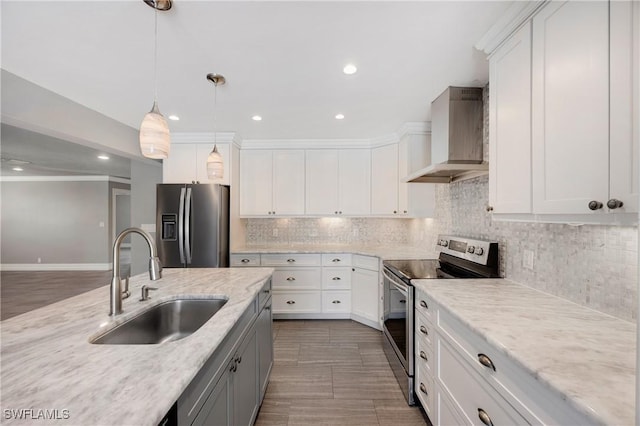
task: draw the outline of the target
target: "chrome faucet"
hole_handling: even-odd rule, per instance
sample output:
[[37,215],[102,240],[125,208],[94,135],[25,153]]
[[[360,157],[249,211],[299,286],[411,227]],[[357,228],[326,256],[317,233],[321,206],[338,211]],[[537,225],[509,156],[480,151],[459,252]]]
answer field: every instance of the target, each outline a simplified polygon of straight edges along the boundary
[[123,293],[126,293],[124,297],[129,297],[128,286],[128,277],[126,278],[127,286],[124,292],[121,285],[120,272],[120,247],[122,242],[126,236],[132,233],[140,234],[148,244],[150,252],[149,267],[149,279],[154,281],[160,279],[162,275],[162,269],[159,258],[157,256],[157,250],[152,238],[149,233],[139,228],[132,227],[124,230],[118,235],[114,242],[113,249],[113,272],[110,289],[110,316],[114,316],[122,313],[122,305]]

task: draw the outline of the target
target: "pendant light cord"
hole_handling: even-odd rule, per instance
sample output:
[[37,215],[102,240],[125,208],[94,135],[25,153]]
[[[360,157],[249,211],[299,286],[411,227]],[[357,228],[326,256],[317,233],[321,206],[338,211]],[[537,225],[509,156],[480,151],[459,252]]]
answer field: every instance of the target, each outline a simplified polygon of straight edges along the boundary
[[157,56],[158,50],[157,45],[158,33],[157,29],[158,25],[157,21],[158,11],[158,0],[154,0],[154,105],[157,101],[157,87],[158,83],[157,78]]
[[217,121],[217,81],[215,81],[214,84],[214,151],[217,145],[217,131],[216,133],[217,127],[216,125]]

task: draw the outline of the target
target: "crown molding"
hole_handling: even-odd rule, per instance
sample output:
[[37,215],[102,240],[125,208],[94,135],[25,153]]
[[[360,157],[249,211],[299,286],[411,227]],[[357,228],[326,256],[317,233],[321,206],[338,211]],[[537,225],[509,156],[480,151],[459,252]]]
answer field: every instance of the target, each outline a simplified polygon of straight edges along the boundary
[[240,147],[243,149],[324,149],[371,148],[371,143],[369,139],[282,139],[260,140],[257,139],[253,140],[243,140]]
[[70,175],[72,176],[4,176],[0,177],[0,182],[43,182],[41,181],[50,182],[113,182],[131,185],[131,180],[129,179],[103,175],[76,176]]
[[498,46],[499,46],[527,20],[541,7],[549,0],[532,0],[528,1],[515,1],[500,18],[484,35],[474,46],[478,50],[482,51],[488,55],[492,54]]
[[180,133],[171,133],[171,142],[176,144],[199,143],[205,143],[212,144],[216,139],[216,143],[235,145],[240,148],[242,142],[240,136],[235,132],[216,132],[214,137],[214,132],[180,132]]

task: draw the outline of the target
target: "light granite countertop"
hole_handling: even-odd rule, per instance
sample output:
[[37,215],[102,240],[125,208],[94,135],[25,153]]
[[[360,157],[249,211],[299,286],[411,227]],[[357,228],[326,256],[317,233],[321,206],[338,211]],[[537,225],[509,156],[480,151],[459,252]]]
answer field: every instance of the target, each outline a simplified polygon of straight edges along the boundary
[[418,247],[403,245],[356,244],[293,244],[289,245],[251,245],[242,247],[238,247],[231,250],[232,254],[255,253],[347,253],[378,257],[384,260],[401,259],[435,259],[439,256],[435,250],[422,247]]
[[[124,313],[115,321],[109,318],[109,287],[103,287],[0,322],[1,342],[1,400],[2,424],[156,425],[171,407],[253,300],[274,270],[267,268],[229,268],[225,269],[163,269],[163,278],[152,283],[158,290],[151,293],[152,299],[146,302],[138,301],[142,284],[150,284],[147,273],[131,278],[132,296],[123,301]],[[179,296],[204,296],[228,296],[228,301],[219,312],[192,335],[180,340],[157,345],[95,345],[88,342],[90,338],[135,315],[139,310]],[[42,413],[38,410],[57,410],[56,415],[64,420],[50,421],[34,418]],[[25,420],[10,419],[7,410],[33,410]]]
[[596,423],[616,425],[632,425],[635,421],[635,373],[636,329],[635,324],[586,308],[565,300],[504,279],[460,280],[415,280],[417,289],[425,292],[442,308],[447,310],[483,338],[530,373],[545,386],[558,392],[579,411],[594,419]]

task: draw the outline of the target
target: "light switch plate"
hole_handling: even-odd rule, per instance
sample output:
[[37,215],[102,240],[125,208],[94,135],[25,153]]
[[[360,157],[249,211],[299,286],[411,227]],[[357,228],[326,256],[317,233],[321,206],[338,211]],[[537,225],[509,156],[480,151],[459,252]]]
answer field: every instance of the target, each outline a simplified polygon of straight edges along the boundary
[[534,268],[534,252],[531,250],[527,249],[523,250],[523,267],[526,269],[533,270]]

